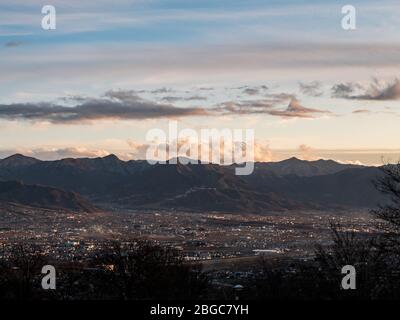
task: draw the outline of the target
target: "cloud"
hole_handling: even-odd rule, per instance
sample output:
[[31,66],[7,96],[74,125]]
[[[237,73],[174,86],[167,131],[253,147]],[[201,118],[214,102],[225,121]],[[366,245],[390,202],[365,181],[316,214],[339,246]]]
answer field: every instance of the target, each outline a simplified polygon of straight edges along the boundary
[[265,91],[269,90],[268,86],[264,85],[256,86],[252,86],[244,85],[246,86],[242,86],[231,88],[229,89],[234,90],[242,90],[242,94],[248,95],[252,96],[259,95],[263,94]]
[[361,88],[362,87],[358,84],[349,82],[348,83],[344,83],[336,84],[331,88],[332,96],[334,98],[347,98],[357,89]]
[[374,78],[373,80],[366,88],[361,85],[357,83],[345,83],[337,84],[332,87],[332,95],[333,97],[349,99],[360,100],[375,100],[379,101],[394,100],[400,100],[400,81],[397,79],[389,83],[382,82]]
[[10,42],[6,42],[4,45],[4,47],[9,48],[18,47],[22,45],[24,43],[21,41],[8,41]]
[[[24,148],[20,148],[4,150],[0,150],[0,160],[17,153],[43,160],[58,160],[68,158],[92,158],[105,157],[114,153],[119,158],[126,161],[131,160],[146,160],[146,153],[151,144],[139,142],[129,138],[126,142],[128,148],[123,150],[113,151],[102,149],[91,149],[82,146],[70,147],[52,147]],[[268,143],[264,141],[255,141],[254,148],[254,161],[263,162],[274,160],[274,155]],[[180,157],[196,158],[185,148],[186,153],[181,152],[182,148],[190,141],[190,137],[182,137],[176,142]],[[219,154],[220,163],[224,163],[224,155],[228,152],[232,152],[233,146],[230,142],[225,145],[221,145],[213,150]],[[203,143],[192,144],[192,148],[197,149],[197,157],[204,161],[211,159],[211,149],[208,158],[201,158],[201,148],[207,148]],[[159,144],[157,148],[166,148],[167,152],[169,148],[168,142],[166,145]],[[229,164],[232,162],[228,162],[224,164]]]
[[[282,117],[285,118],[313,118],[320,114],[329,114],[329,111],[311,108],[307,108],[301,105],[299,101],[292,95],[288,94],[280,94],[272,96],[271,94],[271,99],[255,100],[242,101],[238,102],[232,101],[222,103],[216,108],[214,110],[222,114],[235,114],[240,115],[263,114]],[[287,102],[288,98],[290,101],[288,107],[282,110],[277,107],[281,102]]]
[[288,100],[296,99],[296,97],[294,94],[286,93],[271,93],[265,95],[271,102],[278,103],[285,102]]
[[306,83],[300,82],[299,85],[300,92],[304,94],[309,96],[316,97],[322,96],[323,92],[321,89],[322,87],[322,83],[318,81],[312,81],[314,82]]
[[257,141],[255,142],[254,151],[254,158],[256,162],[269,162],[274,160],[274,154],[270,147],[270,145],[266,142],[261,141]]
[[314,149],[307,145],[303,144],[299,146],[298,151],[300,154],[301,159],[310,161],[311,160],[316,160],[317,158],[314,153]]
[[267,86],[263,85],[264,86],[252,87],[246,87],[243,91],[244,94],[251,95],[258,95],[269,89]]
[[204,116],[209,113],[203,108],[179,108],[169,104],[161,104],[139,98],[133,91],[110,91],[105,94],[103,98],[84,98],[74,97],[75,101],[77,98],[80,102],[74,106],[70,107],[51,103],[28,103],[0,104],[0,118],[11,120],[15,120],[19,119],[37,121],[48,121],[54,123],[71,123],[84,122],[96,120],[109,119],[123,120],[124,119],[150,119],[174,117],[200,116]]
[[265,95],[264,99],[249,100],[233,101],[227,101],[219,104],[214,110],[215,111],[224,114],[240,114],[238,115],[247,114],[270,114],[271,110],[277,107],[278,104],[287,103],[288,100],[295,99],[295,95],[284,93],[272,93]]
[[236,115],[251,114],[267,114],[271,109],[275,107],[274,102],[270,100],[267,99],[263,100],[241,101],[235,102],[237,101],[228,101],[222,103],[213,110],[223,115],[238,114]]
[[146,157],[146,153],[150,145],[145,143],[141,143],[137,142],[132,139],[128,139],[127,142],[127,143],[130,148],[130,152],[132,156],[132,158],[137,159],[145,159]]
[[206,101],[207,99],[207,97],[201,96],[196,95],[196,96],[185,97],[169,96],[164,97],[160,100],[167,102],[172,103],[179,101]]
[[135,101],[140,100],[140,97],[138,96],[138,92],[134,90],[110,90],[106,92],[105,91],[104,97],[111,98],[109,99],[114,99],[122,101]]
[[32,149],[22,148],[11,150],[1,150],[0,155],[2,158],[18,153],[25,154],[23,155],[28,156],[43,160],[57,160],[65,158],[82,158],[86,157],[91,158],[102,157],[110,155],[110,152],[103,150],[92,150],[85,147],[67,147],[63,148],[49,147],[41,147]]
[[[230,164],[230,162],[225,162],[225,159],[229,159],[230,157],[226,158],[227,155],[232,155],[234,148],[232,142],[226,141],[218,147],[213,146],[214,148],[207,154],[205,159],[201,157],[205,155],[202,152],[202,148],[209,150],[208,144],[201,142],[194,142],[188,135],[187,137],[181,137],[177,142],[177,146],[178,156],[190,158],[196,160],[209,161],[213,152],[219,154],[220,164]],[[254,161],[262,162],[271,161],[274,159],[274,155],[268,143],[264,141],[255,141],[254,146]],[[142,143],[129,139],[127,143],[131,149],[130,151],[131,158],[136,159],[146,159],[146,152],[151,145],[148,143]],[[156,145],[158,150],[165,150],[169,153],[169,143],[165,144],[160,144]],[[190,142],[191,144],[191,149],[183,148],[185,152],[182,152],[181,147],[185,147]],[[166,155],[167,160],[173,156]],[[192,154],[192,150],[195,150],[196,155]]]
[[[58,155],[63,158],[72,157],[72,158],[81,157],[103,157],[111,154],[108,151],[104,150],[90,150],[84,147],[67,147],[69,148],[64,148],[55,150],[51,150],[54,152]],[[36,150],[35,152],[37,153],[40,151]],[[46,152],[47,151],[43,150],[42,153]]]
[[[60,98],[67,105],[47,102],[0,104],[0,119],[11,120],[27,120],[31,121],[69,124],[78,123],[88,123],[99,120],[132,120],[173,118],[198,116],[251,115],[262,114],[287,118],[290,117],[311,118],[319,114],[330,113],[326,111],[304,107],[293,95],[284,93],[269,94],[268,98],[256,100],[229,101],[208,107],[177,107],[170,103],[161,103],[141,98],[135,90],[113,90],[105,92],[100,98],[89,97],[76,95]],[[171,96],[162,98],[171,103],[181,98],[185,101],[204,100],[203,96],[176,97]],[[281,104],[286,103],[290,98],[290,103],[286,109],[282,110],[277,107]]]
[[163,94],[173,92],[173,90],[168,88],[160,88],[158,89],[157,89],[150,91],[151,93],[156,94]]
[[355,110],[351,113],[356,114],[366,114],[371,113],[371,111],[366,109],[357,109],[359,110]]
[[[365,166],[365,164],[359,160],[339,160],[335,159],[334,161],[339,163],[342,164],[354,165],[361,166]],[[383,164],[372,164],[374,165],[368,164],[371,166],[380,166]]]
[[[29,45],[29,54],[23,50],[4,50],[0,79],[8,84],[23,83],[27,82],[25,88],[45,91],[51,89],[60,92],[78,87],[91,88],[94,82],[97,88],[107,89],[110,83],[123,87],[135,85],[152,86],[164,86],[187,85],[191,83],[206,83],[227,86],[235,79],[250,78],[254,81],[277,81],[294,77],[305,82],[309,79],[314,80],[314,75],[321,74],[330,78],[338,75],[345,79],[353,79],[370,72],[371,68],[385,72],[393,72],[393,68],[398,65],[400,46],[393,45],[380,47],[363,45],[329,46],[321,46],[306,44],[284,46],[243,44],[215,46],[211,45],[197,46],[186,45],[178,46],[172,44],[163,46],[149,43],[141,45],[125,42],[110,46],[107,42],[94,45],[89,43],[51,45],[51,50],[46,46]],[[6,93],[9,97],[13,91],[12,87]],[[41,78],[40,82],[33,80]]]
[[243,93],[249,95],[258,95],[260,93],[258,88],[247,88],[243,90]]
[[288,118],[294,117],[297,118],[313,118],[317,116],[319,114],[327,114],[331,113],[328,111],[317,109],[311,108],[307,108],[301,105],[299,101],[298,100],[293,98],[290,102],[288,106],[285,110],[272,110],[268,112],[268,114],[281,117]]

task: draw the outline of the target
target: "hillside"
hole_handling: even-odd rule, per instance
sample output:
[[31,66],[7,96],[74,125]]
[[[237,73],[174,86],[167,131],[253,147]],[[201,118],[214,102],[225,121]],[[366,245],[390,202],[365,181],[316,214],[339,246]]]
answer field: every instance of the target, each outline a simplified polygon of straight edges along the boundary
[[96,208],[80,196],[74,193],[64,191],[60,189],[35,185],[26,185],[20,182],[12,181],[0,181],[0,202],[7,203],[13,203],[35,207],[50,209],[67,209],[72,211],[87,212],[92,212],[96,210]]

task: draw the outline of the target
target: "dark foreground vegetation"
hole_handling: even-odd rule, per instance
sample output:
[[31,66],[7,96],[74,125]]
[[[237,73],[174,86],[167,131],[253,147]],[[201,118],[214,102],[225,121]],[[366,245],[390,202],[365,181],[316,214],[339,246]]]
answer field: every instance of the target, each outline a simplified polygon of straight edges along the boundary
[[[5,300],[36,299],[47,300],[101,300],[105,299],[132,300],[150,300],[155,299],[174,300],[231,299],[239,298],[244,300],[287,299],[305,300],[324,299],[400,299],[400,293],[400,165],[384,166],[384,175],[376,184],[377,188],[388,196],[388,202],[372,212],[375,217],[379,219],[381,234],[368,237],[361,237],[354,233],[344,232],[341,226],[332,226],[333,244],[329,247],[316,247],[314,258],[309,260],[293,261],[278,264],[261,258],[259,265],[254,267],[248,278],[241,279],[240,283],[243,287],[235,287],[230,283],[223,283],[216,281],[212,274],[203,272],[200,265],[188,264],[178,251],[145,241],[113,242],[104,243],[101,248],[82,259],[55,260],[49,257],[37,246],[25,244],[9,247],[5,245],[0,248],[0,299]],[[57,271],[57,290],[43,290],[41,286],[42,275],[41,268],[47,264],[55,266]],[[344,276],[341,271],[344,265],[353,265],[356,270],[356,290],[344,290],[341,285]]]

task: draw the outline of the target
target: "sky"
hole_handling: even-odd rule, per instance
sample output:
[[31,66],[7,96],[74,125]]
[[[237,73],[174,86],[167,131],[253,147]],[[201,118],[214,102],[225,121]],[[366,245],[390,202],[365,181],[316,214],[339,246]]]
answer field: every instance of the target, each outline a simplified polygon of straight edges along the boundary
[[[208,128],[254,129],[257,143],[257,161],[277,161],[293,156],[308,160],[323,158],[348,163],[376,165],[400,160],[399,134],[400,66],[400,3],[396,1],[322,1],[300,0],[293,1],[243,0],[124,0],[109,1],[47,0],[2,0],[0,4],[0,158],[19,152],[42,159],[103,156],[113,153],[123,159],[143,158],[143,148],[146,144],[146,133],[153,128],[166,129],[170,120],[177,120],[181,129],[190,128],[197,130]],[[56,8],[57,30],[42,30],[42,6],[51,4]],[[343,30],[341,8],[349,3],[356,8],[356,30]]]

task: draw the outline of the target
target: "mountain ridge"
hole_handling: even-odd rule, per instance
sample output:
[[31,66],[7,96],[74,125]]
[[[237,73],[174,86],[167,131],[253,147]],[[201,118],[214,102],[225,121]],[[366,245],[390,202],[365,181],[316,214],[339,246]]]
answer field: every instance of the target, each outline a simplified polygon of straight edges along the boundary
[[344,207],[372,207],[382,200],[381,196],[373,187],[371,181],[380,175],[380,168],[341,164],[331,160],[308,161],[292,158],[277,162],[256,162],[254,173],[248,176],[238,176],[234,174],[236,165],[221,166],[216,164],[161,164],[151,165],[143,160],[124,161],[113,155],[101,158],[69,158],[52,161],[43,161],[19,155],[14,157],[18,161],[18,165],[13,164],[10,157],[0,161],[0,178],[4,180],[17,180],[29,185],[39,185],[52,187],[79,194],[96,204],[107,204],[129,208],[178,209],[201,211],[263,212],[270,211],[318,209]]

